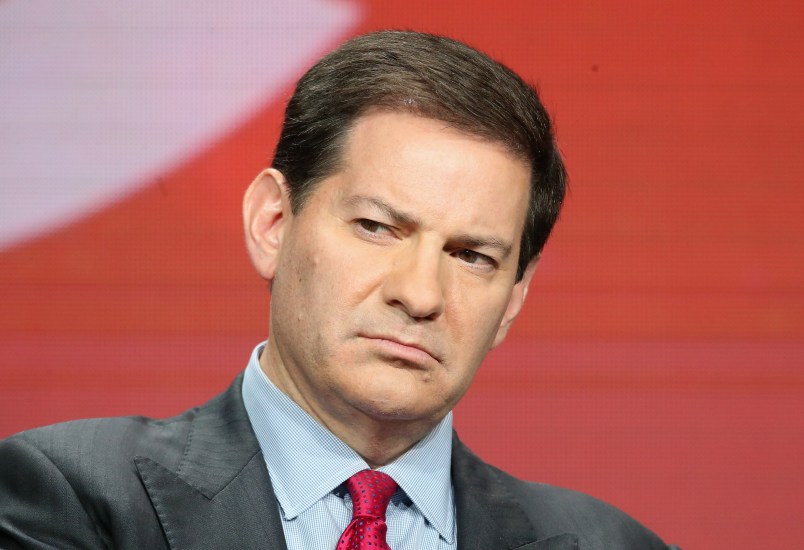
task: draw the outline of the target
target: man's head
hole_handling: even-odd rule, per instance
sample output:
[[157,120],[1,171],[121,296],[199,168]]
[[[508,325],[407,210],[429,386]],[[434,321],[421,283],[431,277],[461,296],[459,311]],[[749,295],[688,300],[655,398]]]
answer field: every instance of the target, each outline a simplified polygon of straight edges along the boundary
[[344,143],[356,120],[368,111],[380,109],[414,114],[442,121],[461,131],[505,146],[508,150],[528,163],[531,171],[531,185],[528,210],[520,247],[517,280],[521,278],[528,263],[539,254],[557,218],[565,192],[565,169],[553,136],[551,122],[534,89],[508,68],[464,44],[449,38],[413,32],[385,31],[361,36],[351,40],[323,58],[302,77],[288,105],[281,135],[276,148],[273,164],[287,179],[294,214],[301,209],[310,193],[322,179],[337,171],[341,163]]
[[290,104],[273,167],[263,172],[251,185],[244,200],[246,239],[251,259],[260,275],[271,283],[270,339],[260,365],[279,388],[372,463],[382,464],[414,443],[451,409],[464,394],[488,350],[501,342],[523,305],[538,253],[557,215],[563,192],[563,169],[545,113],[534,93],[509,71],[466,46],[447,39],[410,33],[380,33],[352,40],[322,60],[303,77]]

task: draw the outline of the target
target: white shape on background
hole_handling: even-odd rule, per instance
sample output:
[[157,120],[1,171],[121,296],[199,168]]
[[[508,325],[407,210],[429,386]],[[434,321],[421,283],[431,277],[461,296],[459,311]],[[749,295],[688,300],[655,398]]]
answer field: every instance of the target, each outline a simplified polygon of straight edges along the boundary
[[105,0],[9,0],[0,2],[0,250],[63,225],[122,198],[234,128],[280,94],[319,54],[357,22],[359,14],[355,4],[322,0],[267,1],[263,0],[140,0],[136,2],[109,2]]

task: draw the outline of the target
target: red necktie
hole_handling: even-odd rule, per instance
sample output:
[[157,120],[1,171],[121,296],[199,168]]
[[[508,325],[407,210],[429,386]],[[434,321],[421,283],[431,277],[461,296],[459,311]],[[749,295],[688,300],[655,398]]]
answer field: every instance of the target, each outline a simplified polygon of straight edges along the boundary
[[374,470],[364,470],[355,474],[346,481],[346,486],[352,498],[353,518],[343,533],[337,545],[336,550],[391,550],[386,541],[387,526],[385,520],[386,509],[397,488],[396,482],[388,475]]

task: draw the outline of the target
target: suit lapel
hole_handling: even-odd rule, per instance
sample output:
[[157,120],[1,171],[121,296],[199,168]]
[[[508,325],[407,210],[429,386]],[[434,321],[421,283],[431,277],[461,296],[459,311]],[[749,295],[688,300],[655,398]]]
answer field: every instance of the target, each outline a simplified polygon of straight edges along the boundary
[[490,548],[512,550],[572,550],[578,548],[578,537],[574,534],[539,533],[531,522],[510,488],[510,481],[504,478],[504,474],[484,463],[466,448],[454,434],[453,440],[452,475],[455,496],[458,536],[457,547],[463,550],[485,550]]
[[201,407],[192,423],[185,451],[178,469],[172,471],[148,457],[135,457],[135,464],[172,549],[253,548],[286,550],[282,527],[273,491],[262,454],[247,417],[240,393],[243,377],[238,377],[228,391]]
[[[228,391],[201,407],[192,422],[184,454],[175,472],[146,456],[135,457],[134,462],[159,519],[171,549],[257,548],[271,550],[287,550],[278,509],[263,457],[242,403],[242,376],[237,378]],[[541,533],[531,522],[512,492],[510,482],[503,473],[484,463],[453,436],[452,476],[455,495],[459,549],[464,550],[577,550],[579,538],[573,534]]]

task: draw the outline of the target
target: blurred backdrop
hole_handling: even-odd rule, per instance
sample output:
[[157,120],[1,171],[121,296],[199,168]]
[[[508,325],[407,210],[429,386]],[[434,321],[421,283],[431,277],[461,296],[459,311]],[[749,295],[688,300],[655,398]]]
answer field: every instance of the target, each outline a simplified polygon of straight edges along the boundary
[[482,457],[522,477],[566,486],[598,496],[627,510],[668,540],[689,549],[794,548],[804,539],[804,163],[804,9],[799,2],[680,0],[669,2],[420,1],[155,1],[113,5],[99,0],[4,0],[0,2],[0,437],[38,425],[82,417],[132,414],[171,416],[220,392],[245,365],[252,347],[266,337],[269,294],[246,260],[240,221],[241,196],[249,182],[269,161],[293,81],[318,57],[351,35],[381,28],[409,28],[447,34],[485,50],[537,84],[556,124],[572,181],[567,205],[532,284],[529,302],[507,344],[490,355],[455,417],[459,433]]

